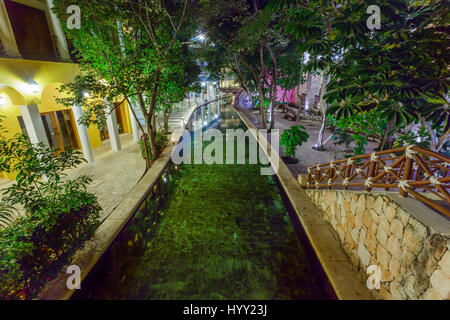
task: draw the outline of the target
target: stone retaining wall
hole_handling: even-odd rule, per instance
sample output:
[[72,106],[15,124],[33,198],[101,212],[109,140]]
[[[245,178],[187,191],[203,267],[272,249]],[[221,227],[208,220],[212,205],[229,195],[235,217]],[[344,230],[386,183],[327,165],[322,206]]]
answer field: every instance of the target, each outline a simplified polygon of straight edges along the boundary
[[[359,273],[362,281],[366,283],[368,277],[367,268],[372,265],[380,266],[381,274],[381,286],[379,290],[370,290],[375,297],[381,299],[450,299],[450,235],[448,231],[449,220],[442,217],[432,217],[442,219],[434,225],[421,222],[414,213],[418,207],[413,206],[406,209],[400,206],[391,196],[361,192],[334,190],[306,190],[308,195],[321,213],[322,217],[334,231],[349,259],[355,271]],[[437,214],[426,208],[428,214]]]

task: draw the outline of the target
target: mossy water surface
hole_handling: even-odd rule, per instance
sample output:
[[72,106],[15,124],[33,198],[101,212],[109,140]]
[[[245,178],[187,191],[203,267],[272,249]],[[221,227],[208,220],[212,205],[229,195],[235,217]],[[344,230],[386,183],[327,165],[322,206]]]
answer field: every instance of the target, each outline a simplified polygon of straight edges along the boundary
[[116,267],[107,271],[109,281],[91,292],[90,298],[128,299],[314,299],[325,298],[324,292],[315,276],[314,271],[306,257],[304,248],[297,237],[273,176],[261,176],[260,165],[194,164],[184,164],[179,166],[172,166],[166,176],[168,180],[161,193],[165,194],[160,205],[147,217],[137,217],[138,221],[130,227],[131,234],[120,250],[120,258],[114,253]]

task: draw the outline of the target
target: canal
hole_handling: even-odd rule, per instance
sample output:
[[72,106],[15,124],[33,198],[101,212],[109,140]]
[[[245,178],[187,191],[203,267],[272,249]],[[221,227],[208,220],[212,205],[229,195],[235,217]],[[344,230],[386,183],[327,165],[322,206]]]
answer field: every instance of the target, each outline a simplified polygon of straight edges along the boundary
[[[193,164],[169,165],[160,180],[130,222],[87,277],[72,299],[300,299],[327,299],[334,297],[311,249],[274,176],[263,176],[259,164]],[[230,105],[216,106],[212,108],[204,107],[194,113],[187,127],[192,128],[199,124],[205,129],[216,128],[223,132],[227,129],[246,128]]]

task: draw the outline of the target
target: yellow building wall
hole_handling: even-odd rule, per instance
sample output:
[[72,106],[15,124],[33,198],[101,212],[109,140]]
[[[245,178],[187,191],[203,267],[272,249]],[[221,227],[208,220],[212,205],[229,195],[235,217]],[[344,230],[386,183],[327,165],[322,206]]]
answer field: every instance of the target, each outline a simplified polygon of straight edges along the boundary
[[[21,128],[17,117],[20,113],[19,106],[14,106],[8,96],[4,96],[7,102],[6,106],[0,107],[0,115],[4,117],[1,122],[1,124],[4,129],[4,133],[7,138],[11,138],[17,133],[22,133]],[[16,175],[15,174],[11,174],[4,172],[0,172],[0,177],[3,177],[9,180],[14,180]]]
[[[17,59],[10,59],[0,58],[0,95],[6,99],[6,105],[0,108],[0,115],[4,116],[2,124],[6,132],[6,137],[11,137],[18,133],[22,132],[17,116],[21,116],[19,105],[26,105],[37,104],[40,113],[51,112],[63,110],[72,110],[56,102],[55,97],[62,97],[57,89],[61,83],[67,83],[73,81],[75,76],[79,73],[79,68],[77,64]],[[92,149],[101,146],[101,140],[99,131],[96,126],[90,126],[87,130]],[[25,80],[27,76],[31,76],[33,80],[39,84],[42,90],[36,94],[29,93],[27,84]],[[2,176],[10,180],[15,180],[15,174],[9,174],[0,172],[0,177]],[[74,127],[79,146],[80,145],[79,136],[75,124]]]
[[127,101],[124,101],[120,106],[121,113],[124,118],[123,119],[124,132],[131,133],[132,133],[132,129],[131,125],[130,114]]

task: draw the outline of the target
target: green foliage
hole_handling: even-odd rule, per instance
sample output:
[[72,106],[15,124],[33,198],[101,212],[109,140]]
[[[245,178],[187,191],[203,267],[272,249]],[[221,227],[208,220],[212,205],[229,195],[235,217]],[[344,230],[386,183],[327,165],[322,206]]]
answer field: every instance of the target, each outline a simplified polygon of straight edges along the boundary
[[[66,105],[78,105],[84,107],[84,114],[80,122],[86,125],[95,124],[100,127],[108,113],[126,100],[133,100],[144,116],[152,148],[156,145],[153,139],[156,130],[155,115],[160,109],[164,110],[167,117],[170,113],[172,104],[182,100],[187,92],[195,85],[200,71],[191,52],[182,44],[186,37],[190,37],[192,30],[182,28],[188,13],[187,8],[195,7],[191,0],[184,3],[176,1],[169,4],[160,1],[142,0],[130,2],[119,0],[102,1],[98,0],[87,1],[77,0],[54,0],[54,11],[63,22],[67,17],[66,8],[70,5],[78,5],[82,13],[81,29],[68,30],[64,24],[66,34],[75,48],[78,61],[83,72],[71,83],[62,86],[61,90],[67,96],[59,101]],[[87,90],[91,96],[87,99],[82,96]],[[147,169],[150,164],[150,159],[146,159]]]
[[348,133],[344,130],[337,128],[334,131],[332,136],[331,139],[335,145],[346,145],[344,146],[348,149],[349,148],[351,143],[353,140],[352,135]]
[[291,158],[295,157],[295,152],[297,147],[302,145],[302,143],[307,141],[310,135],[306,131],[305,126],[291,126],[290,130],[285,130],[281,136],[280,140],[280,144],[284,147],[286,156]]
[[408,130],[402,130],[402,131],[398,136],[398,137],[394,142],[393,148],[401,147],[407,145],[417,145],[424,148],[428,148],[430,147],[430,143],[429,136],[427,130],[423,125],[417,132],[418,133]]
[[33,297],[48,280],[54,277],[73,254],[93,233],[97,227],[100,208],[95,195],[86,191],[86,187],[92,180],[85,175],[74,179],[67,179],[64,171],[77,166],[83,162],[80,152],[70,150],[55,156],[52,150],[43,144],[32,145],[26,136],[18,134],[11,138],[5,137],[5,131],[0,124],[0,171],[17,174],[15,183],[5,190],[0,201],[0,207],[23,212],[22,214],[5,213],[3,209],[0,219],[3,223],[3,227],[0,231],[0,298],[15,299],[27,299]]
[[[155,139],[155,143],[158,154],[163,150],[168,141],[168,139],[167,135],[160,131],[157,131],[156,134]],[[151,160],[157,159],[153,155],[150,148],[150,144],[147,136],[143,137],[139,140],[139,144],[141,151],[142,156],[145,160],[146,153],[145,152],[145,148],[144,141],[146,141],[149,154]]]
[[353,134],[352,137],[356,144],[355,151],[354,149],[354,154],[355,156],[359,155],[367,153],[366,152],[365,147],[367,144],[367,137],[362,135],[357,134]]
[[444,133],[450,129],[448,101],[448,87],[449,71],[448,62],[449,50],[446,32],[450,8],[448,1],[412,1],[408,0],[390,1],[376,1],[382,12],[381,29],[372,31],[365,25],[369,15],[366,11],[369,4],[361,1],[350,1],[342,2],[317,0],[305,2],[289,0],[272,0],[270,7],[283,17],[277,28],[290,37],[290,41],[297,43],[300,54],[307,53],[310,58],[304,67],[304,71],[324,71],[330,79],[325,97],[330,113],[341,119],[370,110],[377,110],[382,118],[393,123],[396,129],[415,120],[418,114],[428,121],[432,122],[432,130],[442,128]]
[[342,130],[346,130],[353,133],[370,137],[377,139],[381,139],[385,131],[388,122],[386,118],[382,117],[381,111],[373,110],[374,111],[369,111],[352,115],[345,118],[338,118],[329,113],[328,118],[328,125],[332,125]]
[[[347,141],[346,145],[349,146],[348,139],[350,136],[356,144],[356,147],[354,151],[354,155],[364,154],[367,143],[367,138],[370,137],[376,139],[381,140],[385,131],[388,122],[386,118],[382,116],[381,111],[376,110],[355,114],[344,118],[337,118],[333,115],[329,114],[327,124],[335,127],[334,139],[338,145],[340,140]],[[396,130],[392,130],[393,133]]]

